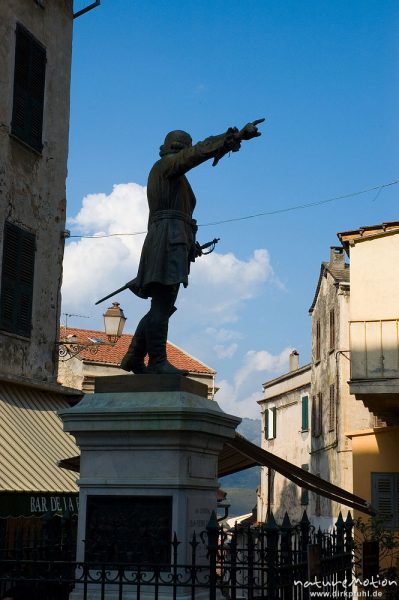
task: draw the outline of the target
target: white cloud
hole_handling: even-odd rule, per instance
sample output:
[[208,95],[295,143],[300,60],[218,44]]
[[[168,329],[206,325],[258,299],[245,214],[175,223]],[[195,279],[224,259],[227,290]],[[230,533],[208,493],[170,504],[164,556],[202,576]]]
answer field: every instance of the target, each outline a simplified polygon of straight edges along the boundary
[[241,366],[236,373],[232,382],[227,380],[217,381],[217,386],[220,388],[215,397],[215,399],[223,410],[228,413],[243,417],[260,419],[260,413],[257,401],[262,398],[262,384],[267,379],[287,371],[288,367],[289,355],[292,348],[286,348],[277,355],[273,355],[266,351],[256,351],[252,350],[246,353]]
[[221,254],[214,252],[208,257],[202,257],[193,265],[190,283],[184,295],[181,299],[181,305],[189,304],[191,310],[196,316],[197,320],[206,325],[220,329],[220,325],[237,322],[244,302],[258,295],[263,285],[273,274],[269,254],[266,249],[259,249],[254,251],[253,256],[247,260],[240,260],[233,253]]
[[242,333],[236,330],[229,329],[223,328],[218,329],[213,327],[208,327],[206,330],[206,334],[213,337],[216,342],[222,343],[234,340],[238,340],[244,337]]
[[254,372],[279,372],[287,363],[289,355],[292,350],[291,348],[285,348],[279,355],[273,355],[266,351],[248,351],[245,356],[243,364],[237,372],[235,376],[235,385],[238,391],[244,385]]
[[[136,275],[144,234],[134,236],[106,237],[95,239],[83,239],[66,244],[64,259],[62,295],[64,308],[89,312],[86,306],[92,306],[93,302],[108,292],[120,287]],[[145,187],[132,183],[115,185],[109,195],[101,193],[88,195],[83,199],[82,207],[76,216],[68,220],[81,234],[94,236],[147,231],[148,209]]]
[[214,346],[214,350],[218,358],[223,359],[228,358],[232,358],[232,357],[236,352],[238,348],[238,344],[237,343],[233,343],[229,345],[219,345],[219,344]]

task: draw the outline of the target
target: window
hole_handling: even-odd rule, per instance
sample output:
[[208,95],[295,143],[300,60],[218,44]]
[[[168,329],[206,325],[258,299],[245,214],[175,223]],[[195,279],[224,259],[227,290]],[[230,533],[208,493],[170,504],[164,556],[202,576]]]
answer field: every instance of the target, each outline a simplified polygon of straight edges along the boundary
[[372,506],[377,510],[378,516],[384,520],[385,527],[389,529],[399,529],[399,473],[372,473],[371,475],[372,499],[371,497]]
[[0,308],[0,329],[23,336],[29,337],[31,332],[31,323],[34,267],[35,245],[35,235],[11,223],[5,222],[4,232]]
[[334,350],[335,346],[335,313],[334,309],[331,309],[329,315],[329,347],[330,351]]
[[[305,506],[309,504],[309,493],[307,489],[303,488],[301,490],[301,497],[300,502],[302,506]],[[309,465],[307,464],[302,464],[301,467],[304,470],[308,472],[309,470]]]
[[276,407],[272,407],[265,410],[265,439],[270,440],[276,438]]
[[321,329],[320,320],[317,320],[316,325],[316,332],[315,347],[314,358],[315,362],[320,360],[321,352]]
[[309,427],[308,403],[308,396],[303,396],[301,400],[302,416],[302,420],[301,427],[302,431],[308,431]]
[[317,395],[313,396],[312,401],[312,436],[316,437],[320,436],[322,432],[322,393],[318,393]]
[[331,384],[329,388],[329,431],[334,431],[335,429],[335,420],[336,406],[335,389],[335,385]]
[[46,50],[28,31],[21,26],[17,24],[16,35],[14,82],[13,103],[13,110],[11,128],[11,133],[40,152],[42,148],[42,134],[45,76],[46,62]]

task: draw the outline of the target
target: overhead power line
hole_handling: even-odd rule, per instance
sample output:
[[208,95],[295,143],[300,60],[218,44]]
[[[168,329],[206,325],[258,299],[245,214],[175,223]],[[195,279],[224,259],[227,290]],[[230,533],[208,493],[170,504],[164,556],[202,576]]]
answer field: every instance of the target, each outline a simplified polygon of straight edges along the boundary
[[[376,201],[383,189],[399,184],[399,179],[391,182],[383,184],[366,189],[322,200],[292,206],[253,214],[249,215],[205,223],[199,224],[198,227],[204,227],[246,220],[283,213],[304,209],[329,203],[340,200],[347,199],[361,195],[378,190],[376,195],[373,201]],[[147,231],[139,231],[141,232],[107,234],[91,236],[77,235],[69,235],[70,238],[98,239],[119,236],[130,236],[143,235],[147,233]]]

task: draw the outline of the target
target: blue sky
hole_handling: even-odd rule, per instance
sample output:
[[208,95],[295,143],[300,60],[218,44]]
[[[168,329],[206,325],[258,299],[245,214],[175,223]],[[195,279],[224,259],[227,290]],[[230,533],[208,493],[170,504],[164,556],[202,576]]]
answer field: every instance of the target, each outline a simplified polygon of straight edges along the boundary
[[[207,162],[188,175],[197,197],[196,217],[199,225],[328,199],[399,180],[397,141],[399,137],[398,2],[394,1],[359,1],[209,0],[134,2],[127,0],[103,0],[100,7],[74,21],[70,143],[67,191],[69,227],[72,234],[129,233],[145,229],[145,198],[143,186],[166,133],[175,128],[188,130],[195,141],[263,116],[262,137],[243,144],[240,152],[224,158],[215,169]],[[221,237],[217,251],[194,266],[189,288],[180,292],[178,311],[171,322],[169,338],[217,370],[222,407],[249,416],[257,415],[256,397],[261,397],[261,383],[285,370],[288,348],[298,348],[303,365],[310,357],[310,320],[308,314],[322,260],[328,260],[329,246],[337,244],[336,232],[397,219],[399,185],[376,191],[311,208],[201,228],[198,235],[200,241]],[[91,240],[71,239],[66,248],[62,311],[87,315],[90,319],[69,318],[68,324],[89,328],[101,328],[102,306],[94,307],[95,300],[135,276],[142,235],[134,238]],[[125,293],[117,298],[128,314],[127,330],[131,332],[147,305]],[[75,10],[87,4],[78,1]]]

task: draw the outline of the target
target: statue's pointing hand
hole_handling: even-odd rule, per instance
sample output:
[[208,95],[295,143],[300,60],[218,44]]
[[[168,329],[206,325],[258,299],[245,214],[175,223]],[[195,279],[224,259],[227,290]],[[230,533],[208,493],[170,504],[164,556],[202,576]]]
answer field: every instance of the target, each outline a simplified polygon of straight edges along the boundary
[[265,121],[265,119],[261,118],[247,124],[240,131],[235,134],[236,139],[245,140],[249,140],[253,138],[261,136],[261,132],[258,130],[257,125]]

